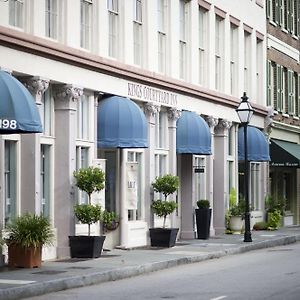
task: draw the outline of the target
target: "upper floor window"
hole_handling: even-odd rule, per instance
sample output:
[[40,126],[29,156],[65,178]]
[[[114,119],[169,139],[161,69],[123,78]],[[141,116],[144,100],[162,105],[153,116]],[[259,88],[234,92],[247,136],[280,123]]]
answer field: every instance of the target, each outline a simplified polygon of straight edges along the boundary
[[143,49],[142,47],[143,41],[142,36],[143,38],[142,31],[143,27],[142,8],[142,0],[134,0],[134,10],[133,29],[134,49],[134,64],[139,65],[143,64],[142,63],[142,53]]
[[220,92],[223,88],[223,78],[222,71],[223,73],[224,55],[224,19],[216,15],[215,24],[215,86],[216,90],[220,90]]
[[244,91],[247,92],[248,95],[250,95],[251,89],[250,91],[251,83],[251,35],[249,32],[245,31],[244,32]]
[[45,35],[50,38],[57,39],[58,37],[58,5],[57,0],[45,0]]
[[199,47],[198,45],[199,53],[199,84],[204,85],[205,85],[207,76],[206,72],[207,68],[207,63],[208,47],[207,49],[208,41],[208,14],[206,10],[200,7],[199,6],[198,21],[198,25]]
[[165,73],[166,71],[166,42],[167,36],[166,38],[167,32],[167,28],[166,24],[167,24],[166,20],[167,16],[167,1],[165,0],[157,0],[157,4],[158,30],[158,72]]
[[107,6],[109,14],[109,56],[114,57],[112,58],[117,58],[119,32],[118,27],[119,29],[119,9],[118,0],[107,0]]
[[81,18],[81,26],[80,45],[81,47],[87,49],[91,49],[91,45],[92,27],[92,9],[93,1],[91,0],[81,0],[80,16]]
[[[263,95],[263,67],[264,63],[263,56],[263,41],[257,38],[256,41],[256,96],[257,102],[262,101]],[[261,102],[261,104],[265,105],[266,104]]]
[[186,79],[187,71],[187,21],[188,17],[187,2],[184,0],[180,0],[179,21],[179,33],[180,31],[179,40],[179,77],[182,79]]
[[23,28],[24,28],[24,0],[9,0],[9,24],[16,27]]
[[230,26],[230,88],[231,94],[237,96],[238,90],[238,46],[237,48],[238,42],[238,27],[235,25],[231,23]]

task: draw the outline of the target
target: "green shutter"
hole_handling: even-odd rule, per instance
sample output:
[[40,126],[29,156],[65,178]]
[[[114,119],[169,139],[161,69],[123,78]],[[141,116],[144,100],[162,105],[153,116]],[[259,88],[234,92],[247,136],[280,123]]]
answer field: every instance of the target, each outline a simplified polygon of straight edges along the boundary
[[294,33],[294,5],[293,1],[295,0],[288,0],[289,4],[289,20],[288,18],[289,25],[289,30],[293,35]]
[[293,78],[293,71],[289,69],[288,70],[287,74],[288,76],[287,86],[288,92],[287,90],[288,100],[288,114],[292,114],[293,112],[293,86],[292,82]]
[[282,0],[278,0],[278,7],[279,15],[279,19],[277,19],[278,22],[277,23],[282,27],[284,27],[284,12],[285,14],[284,5],[284,1]]
[[269,59],[267,62],[267,104],[268,106],[272,106],[273,105],[272,100],[272,77],[271,79],[272,73],[272,63]]
[[300,116],[300,74],[298,74],[298,87],[297,91],[298,97],[297,102],[298,100],[298,116]]
[[281,112],[282,110],[283,99],[282,96],[283,78],[282,70],[282,66],[278,65],[276,67],[277,76],[277,80],[276,84],[277,88],[277,105],[276,110]]
[[275,0],[275,5],[274,20],[276,24],[279,24],[280,22],[280,1],[283,1],[281,0]]
[[272,5],[272,0],[267,0],[266,3],[267,1],[266,10],[267,18],[271,19],[270,18],[271,14],[271,8],[272,10],[271,3]]

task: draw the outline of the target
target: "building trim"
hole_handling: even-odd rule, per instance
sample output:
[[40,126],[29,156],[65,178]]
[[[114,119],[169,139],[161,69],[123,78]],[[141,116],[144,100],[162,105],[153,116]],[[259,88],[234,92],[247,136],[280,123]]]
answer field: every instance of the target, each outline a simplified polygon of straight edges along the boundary
[[231,23],[237,26],[240,26],[240,20],[230,15],[229,17],[230,19],[230,23]]
[[211,6],[211,4],[206,1],[202,0],[198,0],[198,2],[199,6],[200,6],[205,9],[208,10],[210,10]]
[[[204,100],[234,108],[238,106],[241,99],[218,92],[214,91],[186,82],[161,75],[154,72],[143,70],[139,68],[105,58],[77,49],[73,48],[27,34],[23,33],[0,26],[0,44],[17,50],[62,62],[101,73],[143,83],[165,89],[188,96],[205,99]],[[256,113],[263,116],[267,115],[267,111],[265,107],[255,104],[253,104]]]

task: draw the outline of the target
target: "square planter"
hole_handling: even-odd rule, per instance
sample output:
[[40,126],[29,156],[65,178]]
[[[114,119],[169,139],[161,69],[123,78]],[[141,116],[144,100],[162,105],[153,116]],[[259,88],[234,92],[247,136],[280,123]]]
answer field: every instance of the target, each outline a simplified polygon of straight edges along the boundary
[[72,259],[73,258],[96,258],[100,257],[102,250],[104,241],[106,237],[104,236],[69,236],[70,254]]
[[38,247],[39,248],[29,247],[23,247],[17,244],[8,244],[8,266],[10,267],[31,268],[36,268],[41,266],[42,256],[42,246]]
[[151,246],[156,247],[171,247],[175,246],[176,240],[177,235],[179,228],[153,228],[149,229],[150,232]]

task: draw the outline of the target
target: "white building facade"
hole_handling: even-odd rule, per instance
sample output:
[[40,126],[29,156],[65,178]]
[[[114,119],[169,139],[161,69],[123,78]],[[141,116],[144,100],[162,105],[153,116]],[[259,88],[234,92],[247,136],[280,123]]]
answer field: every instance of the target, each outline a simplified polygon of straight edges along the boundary
[[[44,130],[42,134],[0,136],[0,221],[3,229],[8,221],[15,216],[28,211],[49,216],[56,231],[56,244],[44,250],[44,259],[69,256],[68,236],[84,232],[85,228],[75,222],[73,207],[77,202],[82,203],[87,199],[74,187],[73,170],[91,165],[99,165],[106,170],[106,190],[94,197],[94,203],[99,202],[107,209],[115,211],[120,215],[120,227],[107,235],[105,247],[134,247],[148,244],[148,229],[162,222],[151,213],[150,204],[156,196],[150,186],[155,177],[166,173],[179,174],[181,185],[176,197],[180,208],[168,219],[169,226],[180,227],[180,238],[195,238],[194,211],[196,201],[204,198],[209,199],[213,210],[211,234],[225,232],[225,218],[231,187],[239,191],[239,176],[237,146],[238,118],[235,110],[240,102],[240,97],[246,92],[255,111],[251,124],[263,131],[267,115],[266,104],[266,13],[263,1],[213,0],[156,0],[10,0],[0,2],[0,67],[19,79],[33,95],[41,116]],[[113,95],[129,98],[141,109],[146,118],[148,148],[98,147],[98,112],[104,99]],[[207,122],[211,136],[211,155],[191,154],[178,154],[176,150],[176,123],[184,110],[192,111]],[[251,163],[251,202],[257,212],[264,210],[264,197],[268,189],[268,162]],[[134,201],[129,201],[128,178],[133,175],[136,185]],[[95,225],[94,232],[99,232],[99,227]]]

